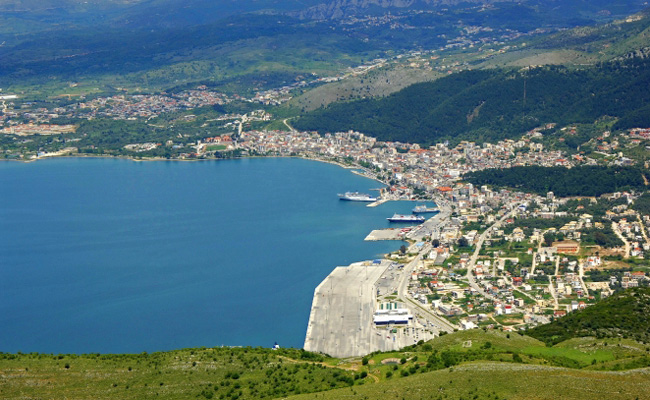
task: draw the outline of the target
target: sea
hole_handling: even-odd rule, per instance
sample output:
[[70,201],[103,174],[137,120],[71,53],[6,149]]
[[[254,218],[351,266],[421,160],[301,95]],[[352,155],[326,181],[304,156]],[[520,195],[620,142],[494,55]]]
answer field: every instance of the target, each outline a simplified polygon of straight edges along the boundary
[[390,202],[371,209],[364,203],[339,201],[337,193],[348,191],[372,193],[383,185],[335,165],[296,158],[264,158],[194,162],[152,161],[142,162],[109,158],[55,158],[30,163],[0,162],[0,352],[80,353],[140,353],[192,347],[238,346],[303,347],[314,288],[337,266],[377,258],[400,247],[401,242],[366,242],[362,239],[373,229],[390,227],[386,219],[396,212],[409,214],[414,202]]

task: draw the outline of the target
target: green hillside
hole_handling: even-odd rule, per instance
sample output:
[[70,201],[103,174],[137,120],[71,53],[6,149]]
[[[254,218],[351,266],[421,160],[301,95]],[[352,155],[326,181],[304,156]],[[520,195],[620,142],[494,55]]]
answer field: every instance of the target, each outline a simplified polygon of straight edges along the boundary
[[521,166],[505,169],[487,169],[464,174],[463,179],[478,186],[485,185],[491,185],[499,187],[506,187],[527,192],[531,192],[543,195],[550,191],[559,197],[580,196],[599,196],[603,194],[632,189],[642,191],[646,189],[643,174],[648,175],[648,171],[633,167],[619,167],[587,166],[576,168],[528,166]]
[[485,400],[489,399],[532,400],[582,399],[589,400],[598,398],[606,392],[607,399],[650,399],[650,389],[648,389],[648,370],[622,373],[608,372],[577,371],[551,367],[489,362],[481,362],[462,365],[451,370],[438,371],[409,377],[401,380],[388,381],[373,385],[335,390],[314,395],[304,395],[289,397],[289,399],[371,399],[376,400],[391,399],[427,400],[434,399],[468,399]]
[[555,344],[571,338],[590,336],[595,336],[600,338],[611,337],[618,338],[618,337],[634,339],[646,343],[650,342],[650,319],[646,318],[650,311],[650,288],[634,288],[616,294],[592,306],[580,311],[572,313],[549,324],[530,329],[527,334],[545,342]]
[[415,142],[429,145],[444,140],[455,142],[462,140],[481,142],[517,137],[531,129],[547,123],[592,123],[603,115],[619,118],[616,129],[650,125],[650,114],[643,112],[650,99],[650,94],[644,89],[650,78],[650,62],[636,59],[631,61],[606,63],[593,68],[575,69],[553,66],[516,70],[479,70],[457,73],[433,82],[416,84],[383,99],[370,99],[336,104],[307,114],[293,123],[295,128],[325,132],[357,130],[387,141]]
[[[648,386],[641,383],[650,370],[630,370],[650,366],[649,347],[633,340],[584,338],[573,339],[551,347],[530,336],[493,330],[473,330],[454,333],[395,352],[370,354],[362,359],[329,359],[316,354],[290,349],[233,348],[189,349],[148,354],[98,355],[0,354],[0,398],[135,399],[270,399],[301,395],[295,398],[328,398],[393,399],[397,393],[408,399],[443,398],[452,399],[555,398],[590,399],[593,394],[613,390],[616,398],[648,398]],[[628,370],[624,373],[608,372],[614,370]],[[566,384],[574,388],[564,392]]]
[[349,386],[355,380],[352,372],[320,365],[324,358],[315,354],[289,349],[276,351],[258,348],[216,348],[212,349],[191,349],[147,354],[101,355],[97,354],[81,355],[0,354],[0,398],[7,399],[22,397],[26,395],[43,398],[141,399],[150,398],[196,398],[263,399],[283,397],[287,395],[320,391]]

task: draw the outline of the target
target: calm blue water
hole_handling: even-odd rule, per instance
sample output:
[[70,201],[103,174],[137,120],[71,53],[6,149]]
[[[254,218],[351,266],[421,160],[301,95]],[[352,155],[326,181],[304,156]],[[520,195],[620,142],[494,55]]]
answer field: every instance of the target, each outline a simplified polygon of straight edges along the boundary
[[396,212],[409,212],[413,202],[395,202],[368,209],[365,204],[339,201],[335,194],[349,190],[367,191],[380,185],[332,165],[297,159],[254,159],[212,162],[138,162],[114,159],[50,159],[27,164],[0,162],[0,352],[84,353],[89,352],[137,352],[201,346],[244,345],[271,347],[276,340],[283,346],[302,347],[314,288],[335,266],[372,258],[400,247],[398,242],[362,242],[371,229],[389,226],[385,218]]

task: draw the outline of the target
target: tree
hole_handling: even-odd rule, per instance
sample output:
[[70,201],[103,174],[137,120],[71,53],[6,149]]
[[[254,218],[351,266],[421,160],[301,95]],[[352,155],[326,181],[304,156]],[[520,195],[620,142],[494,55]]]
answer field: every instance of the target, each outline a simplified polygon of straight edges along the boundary
[[546,233],[544,236],[544,240],[546,248],[547,247],[551,247],[552,244],[555,239],[555,236],[551,233]]

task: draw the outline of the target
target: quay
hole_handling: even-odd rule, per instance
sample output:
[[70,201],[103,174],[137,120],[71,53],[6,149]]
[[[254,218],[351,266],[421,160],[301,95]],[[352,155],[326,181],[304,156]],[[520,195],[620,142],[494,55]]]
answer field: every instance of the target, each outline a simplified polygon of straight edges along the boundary
[[315,289],[304,347],[308,351],[324,353],[339,358],[363,356],[376,351],[393,351],[415,343],[421,339],[428,340],[434,338],[434,333],[428,325],[417,316],[407,325],[396,327],[389,325],[376,326],[373,318],[378,307],[377,294],[379,290],[378,282],[386,275],[396,272],[392,262],[387,260],[376,260],[351,264],[347,267],[338,267]]
[[380,199],[367,205],[367,207],[376,207],[389,201],[389,199],[385,198],[380,198]]
[[404,236],[407,231],[406,229],[392,228],[387,229],[373,230],[366,236],[365,241],[371,241],[394,240],[404,240]]

